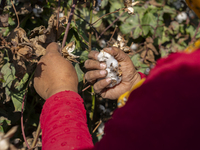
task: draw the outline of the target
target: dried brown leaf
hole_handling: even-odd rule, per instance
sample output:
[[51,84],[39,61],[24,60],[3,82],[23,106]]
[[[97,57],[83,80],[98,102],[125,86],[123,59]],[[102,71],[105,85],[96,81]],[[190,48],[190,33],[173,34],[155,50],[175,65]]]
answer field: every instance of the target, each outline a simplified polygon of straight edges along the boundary
[[24,29],[20,28],[15,28],[9,35],[7,40],[9,41],[7,42],[10,42],[15,45],[20,44],[18,43],[28,42],[29,43],[30,42],[26,35],[26,33]]
[[0,15],[0,27],[8,27],[9,23],[8,25],[8,14],[2,14],[4,15]]
[[150,49],[157,55],[159,55],[159,54],[156,49],[152,43],[148,43],[150,44],[145,45]]

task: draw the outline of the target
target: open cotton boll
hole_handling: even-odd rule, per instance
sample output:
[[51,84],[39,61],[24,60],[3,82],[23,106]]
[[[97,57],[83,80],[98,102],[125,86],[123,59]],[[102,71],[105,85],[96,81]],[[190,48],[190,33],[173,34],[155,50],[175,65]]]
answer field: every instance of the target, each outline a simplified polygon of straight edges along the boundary
[[109,86],[107,87],[113,87],[121,82],[121,76],[118,64],[118,61],[112,56],[108,53],[102,50],[99,54],[98,56],[98,60],[101,62],[105,62],[106,64],[106,69],[108,74],[107,74],[106,78],[111,78],[111,82]]

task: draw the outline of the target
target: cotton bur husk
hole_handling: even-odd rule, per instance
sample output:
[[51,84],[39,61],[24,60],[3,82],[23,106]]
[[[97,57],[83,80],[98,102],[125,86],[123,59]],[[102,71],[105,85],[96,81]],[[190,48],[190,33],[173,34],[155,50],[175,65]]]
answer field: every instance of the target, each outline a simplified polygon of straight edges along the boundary
[[111,88],[112,87],[113,87],[121,82],[122,76],[121,78],[122,73],[121,75],[121,70],[119,69],[119,65],[117,60],[112,56],[108,53],[102,50],[99,54],[98,56],[98,60],[101,62],[105,62],[106,64],[107,76],[104,78],[111,78],[111,83],[107,86]]

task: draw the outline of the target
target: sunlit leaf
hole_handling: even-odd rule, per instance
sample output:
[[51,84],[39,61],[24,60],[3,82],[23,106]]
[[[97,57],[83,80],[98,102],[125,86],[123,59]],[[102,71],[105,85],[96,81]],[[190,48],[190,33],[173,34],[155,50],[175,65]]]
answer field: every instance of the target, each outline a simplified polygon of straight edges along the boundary
[[78,76],[78,80],[79,82],[83,81],[84,74],[80,67],[78,63],[76,63],[75,68],[76,71]]

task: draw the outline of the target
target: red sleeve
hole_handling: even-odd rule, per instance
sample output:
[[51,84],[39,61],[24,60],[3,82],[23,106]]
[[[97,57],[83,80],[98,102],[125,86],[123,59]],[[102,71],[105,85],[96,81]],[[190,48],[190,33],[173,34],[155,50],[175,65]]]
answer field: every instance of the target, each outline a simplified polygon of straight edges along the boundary
[[140,75],[141,79],[146,78],[146,75],[140,72],[138,72]]
[[71,91],[64,91],[54,95],[47,99],[43,107],[43,109],[40,117],[42,133],[42,149],[45,150],[69,150],[85,149],[89,149],[93,147],[93,144],[91,136],[89,132],[87,124],[86,111],[84,107],[82,98],[76,93]]
[[[152,150],[175,150],[179,149],[186,150],[200,150],[200,118],[200,93],[199,95],[200,75],[200,51],[197,51],[191,54],[174,54],[165,59],[160,60],[155,68],[151,72],[142,86],[132,92],[127,103],[124,107],[117,109],[110,120],[106,123],[105,127],[104,136],[101,141],[96,144],[94,148],[96,150],[125,150],[129,149],[134,150],[141,150],[145,149]],[[44,106],[41,117],[41,123],[43,135],[43,149],[48,150],[61,149],[89,149],[93,147],[92,140],[87,127],[86,121],[85,110],[81,99],[78,94],[71,92],[62,92],[53,96],[47,100]]]
[[110,120],[105,125],[104,136],[100,142],[95,145],[95,150],[138,150],[175,150],[179,149],[184,150],[200,150],[200,143],[199,145],[200,138],[200,87],[200,50],[190,54],[179,53],[170,55],[168,58],[158,61],[157,65],[150,73],[143,85],[132,92],[125,106],[116,110]]

